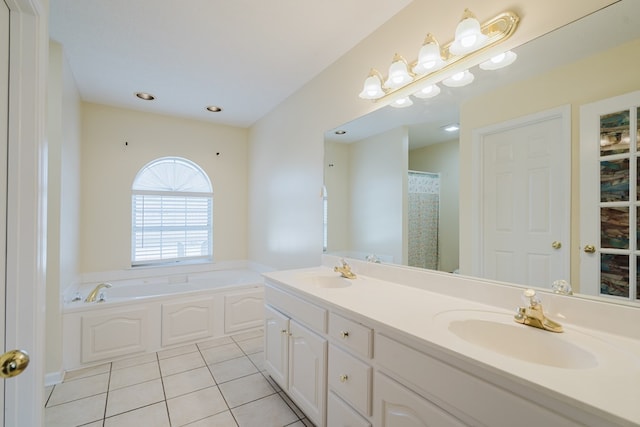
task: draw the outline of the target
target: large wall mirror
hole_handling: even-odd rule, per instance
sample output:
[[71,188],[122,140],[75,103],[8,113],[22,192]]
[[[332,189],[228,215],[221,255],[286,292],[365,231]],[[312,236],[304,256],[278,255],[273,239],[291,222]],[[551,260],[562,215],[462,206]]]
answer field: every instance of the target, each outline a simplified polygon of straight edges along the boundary
[[[580,290],[579,270],[581,245],[579,224],[580,188],[580,107],[584,104],[640,89],[640,80],[636,77],[624,82],[618,76],[621,66],[628,74],[637,76],[640,69],[640,1],[622,0],[614,4],[516,48],[518,59],[509,67],[496,71],[473,70],[477,78],[471,85],[460,88],[444,88],[436,98],[419,101],[407,108],[384,107],[325,133],[325,251],[330,254],[490,278],[474,270],[479,251],[472,235],[483,233],[472,208],[475,186],[473,172],[477,129],[489,129],[495,124],[560,108],[568,116],[568,143],[566,168],[570,170],[562,216],[566,217],[568,225],[563,226],[567,238],[560,244],[567,260],[566,276],[556,279],[569,279],[576,290]],[[508,281],[517,284],[550,288],[551,283],[526,283],[513,279]],[[460,130],[446,130],[452,124],[460,125]]]

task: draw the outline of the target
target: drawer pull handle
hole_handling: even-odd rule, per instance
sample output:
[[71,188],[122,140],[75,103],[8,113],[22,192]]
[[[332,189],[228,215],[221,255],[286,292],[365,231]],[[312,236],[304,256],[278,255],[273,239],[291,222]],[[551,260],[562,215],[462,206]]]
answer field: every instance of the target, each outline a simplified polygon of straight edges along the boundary
[[341,331],[340,333],[342,338],[344,339],[348,338],[349,334],[349,332],[347,331]]
[[348,375],[347,374],[343,374],[339,376],[340,381],[344,383],[345,381],[346,383],[348,379]]

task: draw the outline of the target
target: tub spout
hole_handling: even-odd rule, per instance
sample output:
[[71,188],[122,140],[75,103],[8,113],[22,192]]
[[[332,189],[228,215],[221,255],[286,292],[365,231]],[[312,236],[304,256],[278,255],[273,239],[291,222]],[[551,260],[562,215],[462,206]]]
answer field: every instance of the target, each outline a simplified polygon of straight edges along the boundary
[[99,294],[100,289],[105,288],[110,288],[113,286],[109,283],[101,283],[95,287],[89,294],[86,298],[84,302],[95,302],[97,298],[98,292]]

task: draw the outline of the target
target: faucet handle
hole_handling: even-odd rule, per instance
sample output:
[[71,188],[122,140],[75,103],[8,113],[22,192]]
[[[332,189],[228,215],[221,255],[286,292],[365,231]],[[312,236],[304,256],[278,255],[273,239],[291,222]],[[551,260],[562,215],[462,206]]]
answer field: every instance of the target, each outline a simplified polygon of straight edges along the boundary
[[523,293],[522,299],[525,304],[529,307],[534,307],[540,304],[541,304],[541,300],[537,295],[535,290],[528,288],[530,289],[526,289]]

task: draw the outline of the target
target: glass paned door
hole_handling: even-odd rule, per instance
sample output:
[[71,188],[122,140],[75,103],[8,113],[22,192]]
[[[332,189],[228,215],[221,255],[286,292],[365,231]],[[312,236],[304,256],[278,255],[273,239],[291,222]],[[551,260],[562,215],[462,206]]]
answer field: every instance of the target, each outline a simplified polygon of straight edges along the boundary
[[[599,200],[600,250],[599,294],[630,299],[638,299],[638,246],[638,208],[640,197],[638,170],[639,163],[637,135],[639,110],[637,106],[630,108],[601,114],[599,118],[599,166],[600,171]],[[637,136],[632,140],[631,135]]]
[[640,135],[639,131],[640,113],[640,90],[580,106],[580,272],[579,293],[640,302]]

